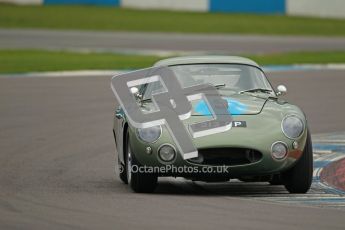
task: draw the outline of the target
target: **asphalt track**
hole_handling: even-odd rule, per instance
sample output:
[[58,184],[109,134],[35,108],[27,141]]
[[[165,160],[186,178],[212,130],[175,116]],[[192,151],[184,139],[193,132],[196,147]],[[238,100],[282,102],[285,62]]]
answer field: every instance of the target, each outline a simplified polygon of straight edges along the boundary
[[[282,186],[270,186],[266,184],[223,183],[219,184],[207,184],[171,179],[162,180],[154,195],[134,194],[114,176],[114,142],[112,136],[113,97],[110,87],[110,77],[96,77],[40,78],[0,77],[0,229],[198,229],[326,229],[344,229],[345,210],[326,206],[320,208],[306,205],[296,199],[304,196],[287,194]],[[344,71],[327,70],[321,71],[271,73],[270,78],[274,85],[281,83],[287,84],[289,92],[286,98],[301,106],[309,116],[309,124],[313,134],[340,131],[345,131],[345,123],[342,115],[345,111]],[[327,195],[321,190],[314,187],[308,195],[315,200]],[[275,202],[274,199],[282,199],[286,202]]]
[[87,51],[137,53],[157,54],[160,50],[164,55],[166,52],[199,53],[252,54],[299,51],[304,51],[345,50],[345,38],[339,38],[319,37],[269,36],[237,35],[211,35],[207,34],[191,35],[172,33],[148,33],[126,32],[63,31],[55,30],[20,29],[0,29],[0,48],[5,49],[27,48],[28,49],[62,49],[82,51]]

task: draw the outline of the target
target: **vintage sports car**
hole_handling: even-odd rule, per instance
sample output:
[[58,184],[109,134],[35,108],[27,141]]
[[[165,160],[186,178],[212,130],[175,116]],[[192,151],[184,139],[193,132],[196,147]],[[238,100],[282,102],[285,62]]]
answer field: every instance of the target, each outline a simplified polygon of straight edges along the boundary
[[[280,98],[286,91],[286,87],[282,85],[278,86],[276,92],[272,87],[261,68],[253,61],[242,57],[222,56],[202,56],[198,57],[188,57],[172,58],[160,61],[152,68],[165,67],[173,72],[182,86],[205,83],[213,85],[217,90],[228,107],[228,112],[232,117],[232,127],[227,131],[192,139],[198,153],[198,157],[186,159],[180,153],[170,133],[164,125],[147,128],[136,128],[130,124],[122,107],[116,102],[113,131],[115,140],[120,179],[127,184],[136,192],[153,192],[157,184],[158,177],[182,177],[196,181],[219,182],[237,179],[246,182],[258,181],[284,185],[290,193],[306,193],[311,186],[313,171],[313,159],[311,135],[308,129],[306,116],[300,108]],[[158,82],[151,82],[129,89],[140,108],[147,112],[154,110],[155,106],[151,98],[152,94],[163,90],[162,84]],[[203,99],[192,101],[192,112],[190,117],[182,122],[186,127],[193,122],[210,119],[210,110]]]

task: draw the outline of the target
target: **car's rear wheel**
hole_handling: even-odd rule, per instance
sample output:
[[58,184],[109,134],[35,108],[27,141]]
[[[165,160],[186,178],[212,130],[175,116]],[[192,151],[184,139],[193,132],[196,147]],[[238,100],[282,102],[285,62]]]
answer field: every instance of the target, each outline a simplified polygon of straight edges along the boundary
[[310,188],[312,183],[313,171],[313,158],[312,145],[311,136],[309,130],[307,130],[308,133],[305,147],[302,155],[294,167],[283,173],[282,175],[285,187],[290,193],[306,193]]
[[135,158],[135,156],[132,151],[130,145],[130,139],[128,134],[127,132],[126,143],[126,170],[128,184],[129,184],[132,190],[138,193],[152,193],[155,189],[157,185],[157,182],[158,178],[156,175],[152,174],[139,172],[137,169],[138,169],[140,165],[139,164]]

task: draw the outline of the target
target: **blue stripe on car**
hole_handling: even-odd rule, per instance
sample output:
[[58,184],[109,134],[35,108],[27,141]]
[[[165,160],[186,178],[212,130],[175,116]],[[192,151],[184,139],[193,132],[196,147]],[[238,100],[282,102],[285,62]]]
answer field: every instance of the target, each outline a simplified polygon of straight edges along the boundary
[[[247,105],[244,104],[236,100],[228,98],[224,99],[227,101],[228,105],[228,112],[232,115],[237,115],[245,113],[247,110]],[[205,101],[204,100],[200,100],[195,106],[194,111],[199,114],[206,116],[211,116],[211,113]]]

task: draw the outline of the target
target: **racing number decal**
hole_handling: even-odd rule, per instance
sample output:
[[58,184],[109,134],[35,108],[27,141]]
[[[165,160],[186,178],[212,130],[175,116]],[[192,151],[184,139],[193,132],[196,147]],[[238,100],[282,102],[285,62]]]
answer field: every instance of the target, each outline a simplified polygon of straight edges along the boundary
[[232,124],[233,127],[247,127],[246,121],[233,121]]

